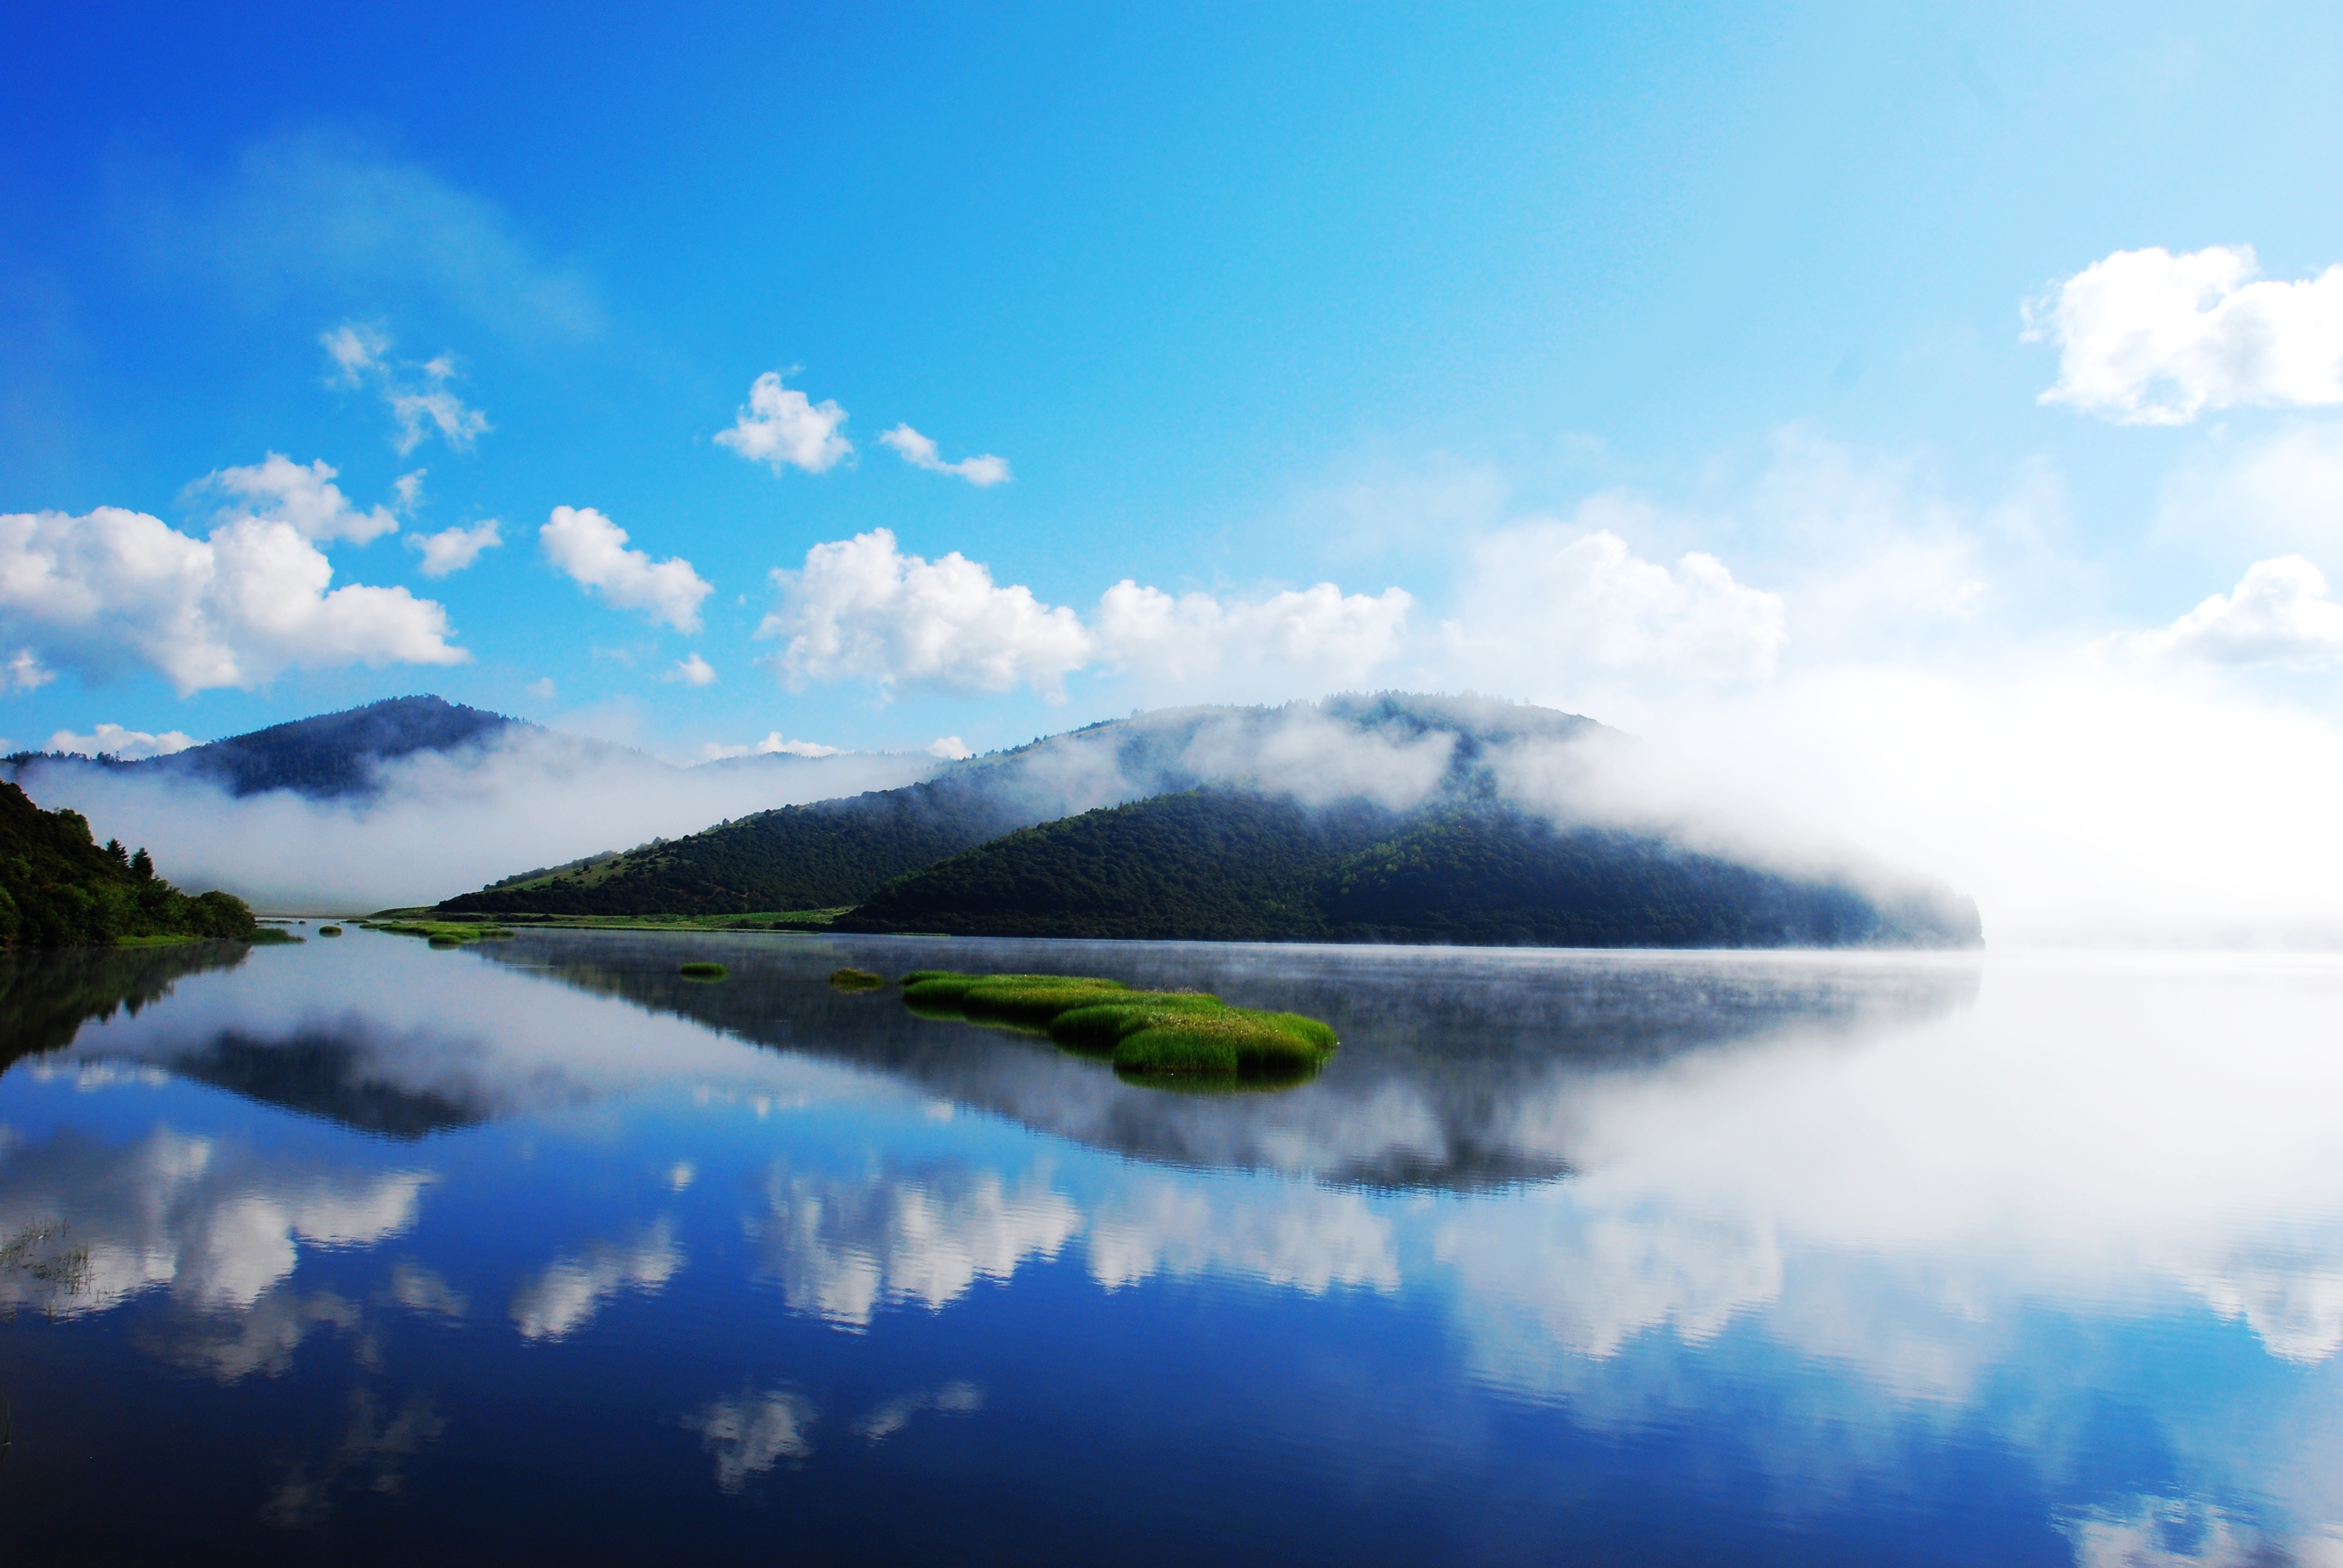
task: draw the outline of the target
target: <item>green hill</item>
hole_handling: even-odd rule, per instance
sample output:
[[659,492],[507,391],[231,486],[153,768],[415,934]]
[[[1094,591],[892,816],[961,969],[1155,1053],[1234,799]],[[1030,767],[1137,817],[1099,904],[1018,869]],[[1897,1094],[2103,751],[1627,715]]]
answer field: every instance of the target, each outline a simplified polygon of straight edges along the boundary
[[1574,946],[1972,945],[1979,939],[1974,905],[1923,892],[1886,903],[1852,887],[1791,878],[1612,829],[1563,829],[1496,800],[1466,800],[1406,818],[1358,804],[1313,813],[1287,799],[1222,790],[1198,790],[1141,801],[1021,830],[891,882],[832,929],[867,932],[937,931],[965,935],[1139,939],[1328,940]]
[[15,783],[0,783],[0,944],[51,947],[106,945],[131,938],[246,938],[256,930],[253,915],[242,900],[218,890],[190,898],[157,877],[143,848],[134,857],[117,841],[96,846],[86,818],[69,809],[44,812]]

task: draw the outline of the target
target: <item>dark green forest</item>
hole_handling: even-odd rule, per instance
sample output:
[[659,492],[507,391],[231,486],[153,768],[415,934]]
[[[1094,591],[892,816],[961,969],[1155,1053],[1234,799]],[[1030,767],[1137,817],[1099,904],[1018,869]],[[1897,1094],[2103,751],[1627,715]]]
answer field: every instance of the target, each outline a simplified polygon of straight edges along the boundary
[[96,845],[86,819],[73,810],[43,811],[15,783],[0,783],[0,944],[50,947],[100,946],[137,938],[249,938],[256,923],[244,901],[220,890],[191,898],[158,877],[144,848],[132,854],[117,841]]
[[978,779],[961,776],[892,790],[758,813],[680,839],[649,845],[599,862],[528,881],[502,885],[447,900],[437,910],[447,915],[704,915],[850,906],[860,902],[890,879],[984,842],[1017,825],[1017,815]]
[[1196,790],[1097,811],[1017,832],[891,882],[832,928],[844,930],[1138,939],[1318,940],[1615,947],[1966,944],[1978,940],[1974,906],[1946,900],[1886,907],[1849,887],[1802,880],[1682,849],[1655,839],[1596,829],[1564,829],[1496,800],[1470,800],[1404,818],[1360,804],[1312,812],[1288,799],[1222,790]]

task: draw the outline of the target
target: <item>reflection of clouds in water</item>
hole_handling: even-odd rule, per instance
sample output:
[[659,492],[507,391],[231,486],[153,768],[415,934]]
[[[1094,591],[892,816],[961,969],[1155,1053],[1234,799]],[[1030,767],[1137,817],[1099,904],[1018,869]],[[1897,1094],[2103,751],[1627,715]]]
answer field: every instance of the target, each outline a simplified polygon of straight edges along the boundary
[[508,1311],[523,1338],[533,1340],[561,1338],[589,1322],[608,1301],[624,1287],[656,1293],[682,1268],[686,1256],[673,1239],[671,1220],[662,1217],[627,1242],[593,1241],[578,1253],[559,1257],[515,1292]]
[[338,1445],[316,1470],[298,1463],[261,1510],[262,1523],[278,1528],[317,1528],[326,1523],[333,1512],[335,1493],[363,1482],[367,1491],[394,1496],[403,1489],[403,1463],[439,1438],[447,1424],[427,1396],[410,1396],[387,1423],[383,1421],[380,1402],[367,1390],[354,1389],[349,1396],[350,1422]]
[[[39,1221],[63,1220],[75,1247],[85,1250],[86,1275],[82,1290],[47,1304],[60,1313],[104,1311],[143,1289],[167,1284],[176,1297],[206,1307],[247,1308],[294,1271],[301,1246],[368,1246],[409,1229],[417,1218],[421,1191],[435,1179],[427,1172],[308,1170],[262,1156],[241,1145],[157,1129],[132,1144],[106,1145],[68,1129],[36,1145],[23,1141],[0,1151],[0,1235],[13,1234]],[[30,1300],[23,1275],[0,1272],[0,1305]]]
[[2241,1317],[2275,1356],[2306,1365],[2324,1362],[2343,1347],[2343,1266],[2316,1259],[2258,1260],[2239,1258],[2213,1272],[2188,1277],[2186,1282],[2227,1321]]
[[750,1475],[768,1473],[780,1461],[800,1462],[814,1452],[808,1432],[817,1418],[817,1408],[804,1395],[778,1387],[764,1393],[716,1401],[684,1420],[685,1428],[700,1433],[705,1450],[715,1456],[715,1478],[720,1489],[729,1493],[740,1491]]
[[1433,1231],[1433,1255],[1454,1273],[1456,1309],[1463,1318],[1482,1374],[1498,1382],[1534,1389],[1549,1386],[1555,1352],[1604,1359],[1638,1332],[1667,1323],[1686,1342],[1702,1342],[1718,1334],[1737,1312],[1778,1298],[1784,1283],[1784,1252],[1769,1227],[1739,1220],[1709,1219],[1664,1211],[1622,1213],[1589,1210],[1568,1190],[1547,1189],[1501,1203],[1469,1203]]
[[795,1173],[778,1162],[767,1173],[764,1212],[749,1216],[744,1226],[761,1249],[760,1272],[780,1282],[789,1306],[851,1328],[867,1326],[882,1300],[915,1300],[937,1309],[964,1293],[980,1277],[1006,1281],[1029,1255],[1052,1260],[1082,1223],[1072,1201],[1051,1189],[1045,1173],[1029,1173],[1012,1189],[992,1171],[939,1171],[916,1180],[875,1173],[860,1180]]
[[972,1414],[982,1408],[983,1393],[978,1386],[966,1381],[954,1381],[931,1391],[922,1391],[882,1402],[850,1423],[850,1431],[875,1445],[906,1427],[913,1416],[927,1410],[948,1414]]
[[1377,1212],[1360,1194],[1304,1187],[1248,1185],[1226,1190],[1217,1201],[1209,1191],[1168,1181],[1151,1181],[1099,1206],[1091,1216],[1088,1249],[1092,1275],[1109,1290],[1140,1282],[1160,1271],[1188,1277],[1207,1272],[1232,1273],[1320,1294],[1336,1283],[1396,1291],[1401,1280],[1392,1221]]
[[2144,1497],[2128,1515],[2118,1517],[2100,1510],[2070,1523],[2066,1530],[2074,1545],[2077,1568],[2259,1568],[2266,1564],[2288,1564],[2306,1568],[2343,1568],[2343,1533],[2329,1530],[2288,1541],[2231,1517],[2221,1509],[2199,1502]]
[[138,1328],[134,1342],[163,1362],[228,1384],[255,1374],[276,1378],[289,1369],[295,1351],[315,1331],[323,1327],[347,1332],[358,1329],[362,1318],[357,1304],[327,1291],[303,1297],[287,1289],[269,1292],[240,1312],[168,1318]]
[[458,1322],[468,1313],[469,1299],[454,1290],[435,1270],[406,1259],[394,1267],[387,1292],[389,1299],[397,1305],[418,1313]]

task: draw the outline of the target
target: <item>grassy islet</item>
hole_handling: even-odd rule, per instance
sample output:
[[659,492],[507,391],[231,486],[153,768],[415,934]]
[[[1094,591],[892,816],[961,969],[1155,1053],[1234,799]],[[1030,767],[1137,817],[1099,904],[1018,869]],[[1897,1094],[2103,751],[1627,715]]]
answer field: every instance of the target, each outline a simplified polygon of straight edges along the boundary
[[906,1005],[924,1016],[1004,1024],[1044,1032],[1063,1050],[1111,1061],[1120,1073],[1141,1080],[1184,1078],[1294,1081],[1313,1074],[1340,1042],[1328,1024],[1299,1015],[1236,1008],[1208,993],[1134,990],[1119,981],[1095,977],[1023,974],[985,975],[920,970],[903,978]]

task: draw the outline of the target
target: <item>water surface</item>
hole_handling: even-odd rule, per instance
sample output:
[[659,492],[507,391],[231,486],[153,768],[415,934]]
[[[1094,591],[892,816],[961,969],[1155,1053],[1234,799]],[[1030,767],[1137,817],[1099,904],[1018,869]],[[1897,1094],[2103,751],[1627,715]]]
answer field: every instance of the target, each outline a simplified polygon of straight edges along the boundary
[[[2343,1563],[2343,966],[2323,961],[1583,953],[536,932],[455,952],[357,930],[300,946],[0,958],[0,1382],[14,1434],[0,1461],[9,1561],[617,1561],[731,1552],[789,1559],[1303,1563]],[[824,979],[844,964],[1091,972],[1325,1017],[1345,1042],[1321,1078],[1281,1093],[1167,1093],[1014,1032],[915,1018],[893,993],[840,994]],[[731,967],[713,986],[676,973],[692,957]]]

